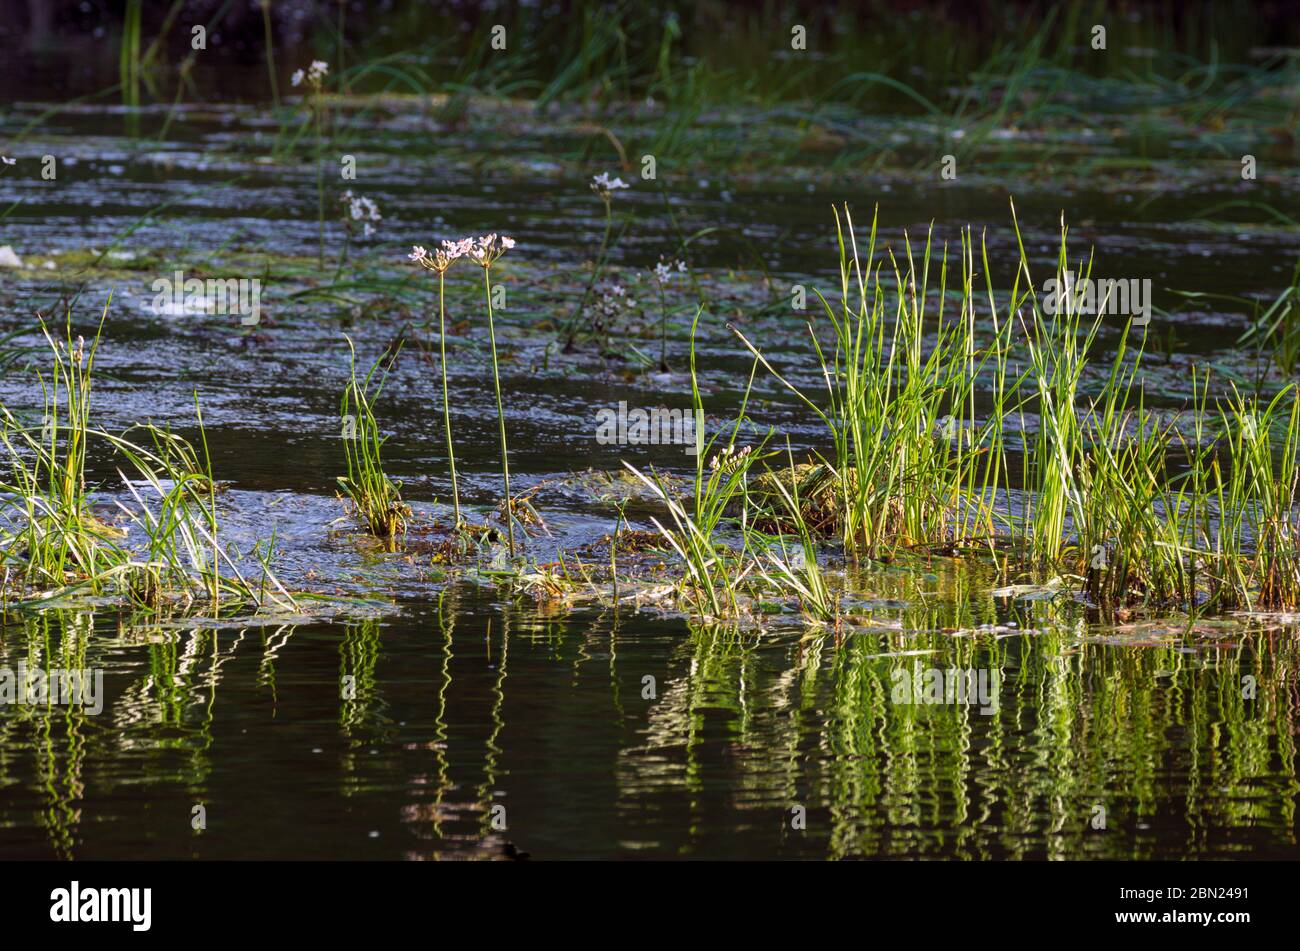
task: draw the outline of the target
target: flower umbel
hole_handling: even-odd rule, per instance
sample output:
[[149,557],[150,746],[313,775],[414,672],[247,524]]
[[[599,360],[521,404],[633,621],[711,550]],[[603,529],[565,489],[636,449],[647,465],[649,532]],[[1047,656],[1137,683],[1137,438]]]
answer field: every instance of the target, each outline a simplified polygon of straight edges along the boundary
[[354,222],[361,222],[363,236],[368,238],[374,234],[375,229],[372,223],[382,221],[382,216],[375,202],[369,198],[361,196],[355,196],[350,189],[341,196],[340,200],[344,207],[344,222],[350,233]]
[[474,238],[466,238],[458,241],[443,240],[440,247],[431,253],[421,246],[413,246],[412,251],[408,256],[409,260],[420,264],[426,268],[440,274],[448,270],[454,261],[463,256],[469,255],[475,246]]
[[661,258],[660,262],[654,267],[653,272],[656,279],[661,285],[667,284],[672,280],[676,273],[681,273],[685,272],[686,268],[685,262],[680,260],[673,262],[666,262]]
[[291,85],[295,87],[300,86],[305,81],[318,90],[321,86],[328,71],[328,65],[325,61],[314,60],[305,72],[301,69],[296,70],[291,77]]
[[489,268],[506,251],[514,247],[516,242],[511,238],[503,235],[499,236],[494,232],[478,239],[476,243],[472,243],[465,251],[476,263],[485,268]]

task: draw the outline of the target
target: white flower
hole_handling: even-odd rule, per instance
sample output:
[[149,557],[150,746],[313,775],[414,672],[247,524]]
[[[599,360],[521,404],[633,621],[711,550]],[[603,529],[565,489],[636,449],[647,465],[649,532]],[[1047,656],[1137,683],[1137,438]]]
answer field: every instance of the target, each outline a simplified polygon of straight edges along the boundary
[[441,242],[443,252],[447,257],[449,261],[468,255],[473,251],[475,241],[471,236],[457,241],[445,240]]
[[611,179],[608,173],[602,173],[593,177],[590,188],[604,200],[609,200],[611,193],[617,190],[630,188],[627,184],[617,177]]
[[296,87],[302,84],[305,78],[307,82],[316,87],[320,87],[328,71],[328,65],[325,61],[314,60],[307,69],[306,73],[301,69],[296,70],[291,77],[291,85]]
[[686,271],[685,261],[679,260],[675,262],[667,262],[661,259],[654,269],[654,275],[656,279],[661,285],[667,283],[673,279],[675,273],[681,273]]
[[409,258],[429,269],[441,273],[446,271],[459,258],[468,254],[480,263],[484,263],[480,256],[484,252],[476,246],[475,239],[467,238],[457,241],[443,240],[440,247],[431,254],[421,247],[416,246]]
[[351,228],[350,221],[359,221],[363,222],[362,232],[364,237],[369,237],[375,233],[375,228],[369,223],[382,221],[382,216],[375,202],[367,197],[354,195],[350,189],[340,196],[340,201],[345,207],[344,215],[345,225]]
[[491,233],[479,238],[476,245],[471,241],[466,253],[481,266],[488,267],[507,250],[514,247],[516,242],[507,236],[499,236],[495,233]]

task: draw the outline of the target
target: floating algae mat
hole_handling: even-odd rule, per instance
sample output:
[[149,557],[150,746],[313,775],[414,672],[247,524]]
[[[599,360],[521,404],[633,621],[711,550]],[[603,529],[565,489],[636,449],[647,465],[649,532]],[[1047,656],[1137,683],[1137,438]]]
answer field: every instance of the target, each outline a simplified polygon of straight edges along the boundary
[[678,14],[665,23],[581,4],[588,55],[550,64],[548,49],[577,51],[525,9],[504,28],[523,45],[494,60],[490,17],[447,31],[414,15],[389,33],[440,37],[407,48],[349,22],[290,44],[279,7],[225,27],[258,53],[252,66],[182,44],[131,3],[145,37],[133,72],[129,16],[106,82],[90,64],[49,89],[35,70],[0,111],[0,853],[3,858],[761,858],[1130,859],[1297,858],[1296,678],[1300,665],[1300,174],[1298,58],[1220,23],[1216,57],[1116,24],[1108,49],[1124,69],[1088,61],[1089,32],[1069,20],[989,46],[959,35],[937,62],[913,36],[833,42],[801,90],[775,83],[742,42],[700,50]]

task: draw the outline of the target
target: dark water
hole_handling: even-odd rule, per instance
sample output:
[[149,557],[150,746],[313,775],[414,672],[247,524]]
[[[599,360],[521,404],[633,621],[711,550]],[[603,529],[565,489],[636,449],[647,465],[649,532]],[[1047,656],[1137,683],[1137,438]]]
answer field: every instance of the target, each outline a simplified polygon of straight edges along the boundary
[[[104,710],[0,706],[0,858],[207,858],[670,857],[1296,857],[1297,618],[1280,616],[1103,624],[1074,602],[993,595],[999,583],[977,566],[906,561],[848,584],[860,610],[838,635],[783,614],[760,630],[707,626],[648,610],[565,609],[520,589],[444,581],[423,551],[387,556],[359,543],[332,491],[342,466],[337,403],[347,370],[343,330],[372,358],[402,329],[431,316],[430,284],[401,263],[409,245],[473,231],[504,230],[520,241],[502,267],[513,302],[500,313],[515,489],[545,483],[534,498],[551,531],[529,543],[537,563],[611,532],[616,514],[574,471],[618,469],[620,458],[688,472],[682,452],[596,445],[595,411],[617,403],[689,405],[685,331],[691,297],[676,295],[671,374],[559,353],[536,325],[571,308],[604,223],[585,177],[615,166],[563,122],[521,116],[493,135],[472,124],[426,145],[437,120],[392,109],[357,118],[339,134],[363,173],[351,184],[385,211],[380,235],[352,252],[370,286],[345,303],[304,296],[320,279],[284,264],[316,255],[315,167],[303,140],[252,107],[186,109],[158,142],[166,109],[145,116],[138,140],[123,137],[120,113],[99,107],[61,112],[11,148],[22,164],[0,174],[0,238],[34,267],[0,270],[0,329],[35,347],[34,311],[56,315],[79,290],[73,323],[89,336],[112,288],[95,407],[104,426],[151,418],[193,435],[193,391],[201,397],[229,535],[242,549],[276,531],[276,568],[286,583],[374,599],[363,609],[320,616],[167,625],[84,605],[7,618],[0,639],[3,666],[103,668]],[[1083,252],[1095,241],[1101,274],[1152,277],[1170,350],[1148,369],[1153,400],[1179,405],[1193,360],[1247,375],[1258,365],[1233,342],[1246,322],[1240,312],[1178,297],[1177,288],[1273,297],[1288,279],[1300,248],[1295,230],[1256,222],[1243,229],[1188,218],[1239,193],[1240,184],[1187,161],[1196,143],[1176,140],[1161,188],[1102,182],[1068,189],[1002,171],[937,188],[928,173],[827,167],[706,172],[683,154],[664,191],[683,231],[722,226],[692,243],[692,264],[724,303],[702,329],[699,358],[707,411],[723,416],[737,405],[749,364],[720,324],[737,315],[797,380],[815,379],[799,323],[761,311],[795,279],[835,285],[831,202],[848,199],[862,220],[876,201],[894,248],[929,222],[953,243],[960,225],[986,226],[994,270],[1014,259],[1006,200],[1012,184],[1031,257],[1050,262],[1062,207]],[[449,494],[435,363],[409,342],[382,401],[389,466],[420,513],[445,515]],[[463,500],[482,514],[499,500],[494,409],[483,325],[469,275],[453,287],[452,387]],[[161,317],[149,311],[150,283],[181,265],[210,274],[267,277],[269,321],[250,336],[233,321]],[[997,710],[959,703],[899,703],[892,692],[913,667],[997,672]],[[637,217],[614,260],[643,271],[676,245],[663,194],[639,185],[618,206]],[[756,412],[806,446],[822,437],[771,381],[759,382]],[[39,407],[31,373],[17,365],[0,377],[0,399],[17,410]],[[1295,211],[1294,163],[1264,178],[1250,197]],[[94,459],[105,500],[124,496],[106,460]],[[41,107],[10,110],[2,127],[13,136]],[[331,209],[327,277],[343,238]],[[40,180],[41,155],[59,155],[60,178]],[[85,251],[129,253],[92,270]],[[627,510],[633,527],[650,528],[644,501]],[[653,332],[634,342],[657,355]]]
[[[161,631],[88,615],[48,617],[41,629],[6,629],[5,657],[47,662],[77,632],[85,665],[105,668],[103,713],[25,708],[5,712],[0,776],[6,857],[149,858],[330,857],[398,858],[505,857],[511,848],[540,858],[641,857],[1295,857],[1295,627],[1201,629],[1186,635],[1169,626],[1099,635],[1048,608],[1012,610],[985,597],[939,610],[877,610],[872,630],[808,637],[788,628],[749,634],[628,614],[549,616],[526,604],[451,590],[440,603],[409,604],[403,614],[367,622]],[[996,668],[1003,677],[997,707],[892,703],[896,671],[914,665]],[[1243,702],[1233,686],[1246,674],[1259,678],[1257,699]],[[955,634],[941,626],[962,619],[1000,630]],[[191,829],[195,805],[205,808],[206,830]],[[352,699],[340,699],[342,677],[356,677]],[[950,581],[919,585],[951,597]]]

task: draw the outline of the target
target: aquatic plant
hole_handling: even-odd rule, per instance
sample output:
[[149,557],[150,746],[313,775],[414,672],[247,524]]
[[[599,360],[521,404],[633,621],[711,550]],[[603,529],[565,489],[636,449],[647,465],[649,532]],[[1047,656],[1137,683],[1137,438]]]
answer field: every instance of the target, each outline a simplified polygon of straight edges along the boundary
[[339,477],[338,482],[358,518],[372,535],[390,542],[404,531],[411,512],[401,498],[400,484],[391,479],[383,469],[382,448],[387,437],[382,437],[373,408],[374,402],[382,392],[387,370],[380,372],[390,354],[385,353],[371,367],[363,378],[358,378],[355,349],[351,338],[345,335],[350,354],[350,376],[341,400],[340,415],[344,424],[344,447],[347,475]]
[[310,90],[309,101],[315,135],[315,159],[317,171],[318,213],[318,268],[324,268],[325,231],[325,214],[323,148],[322,128],[324,107],[323,87],[329,64],[319,60],[313,60],[307,70],[299,69],[291,75],[291,86],[300,87],[305,81]]
[[382,222],[382,216],[376,203],[368,197],[356,195],[349,189],[340,196],[339,203],[342,209],[342,218],[345,234],[345,241],[340,253],[338,268],[335,277],[336,282],[346,260],[349,249],[359,230],[361,238],[369,238],[374,235],[377,223]]
[[935,344],[927,352],[924,326],[931,253],[929,238],[918,266],[907,244],[907,271],[901,271],[891,252],[892,288],[881,279],[884,262],[875,262],[876,223],[873,219],[865,266],[860,259],[848,209],[842,222],[837,212],[837,242],[840,260],[840,299],[838,308],[818,292],[831,332],[825,342],[811,321],[807,325],[827,391],[824,407],[787,380],[735,326],[730,329],[758,360],[828,427],[834,455],[817,457],[835,478],[838,496],[834,524],[850,557],[877,557],[904,545],[947,546],[971,540],[956,534],[993,523],[992,503],[1000,470],[979,461],[1000,456],[1000,420],[975,420],[974,386],[987,365],[1002,370],[1009,325],[995,322],[994,343],[977,349],[974,328],[973,264],[969,250],[963,256],[964,277],[963,306],[956,320],[945,319],[947,259],[941,261]]
[[458,529],[462,523],[459,500],[450,414],[446,350],[445,273],[457,259],[469,253],[474,242],[470,237],[456,242],[444,240],[441,248],[436,249],[431,256],[423,247],[414,246],[409,259],[438,274],[440,363],[442,380],[444,422],[453,498],[455,524]]
[[127,0],[119,49],[119,84],[121,91],[126,126],[129,135],[134,136],[138,130],[140,98],[141,64],[141,24],[142,0]]
[[602,173],[593,177],[590,187],[603,204],[605,221],[602,239],[583,295],[564,324],[565,352],[571,351],[578,331],[580,318],[586,310],[593,289],[604,266],[609,247],[613,224],[612,209],[613,196],[618,191],[630,187],[618,177],[611,178],[608,173]]
[[1261,349],[1267,348],[1282,374],[1292,375],[1300,362],[1300,260],[1297,260],[1290,282],[1267,307],[1260,311],[1258,302],[1249,302],[1242,298],[1236,300],[1254,304],[1255,315],[1250,326],[1239,338],[1238,343],[1255,342]]
[[655,267],[652,272],[658,291],[661,316],[661,350],[659,364],[660,372],[668,372],[669,368],[666,357],[667,341],[667,305],[665,293],[666,286],[670,283],[677,272],[685,272],[686,266],[684,261],[678,260],[674,264],[661,260]]
[[[0,562],[4,567],[3,599],[16,592],[20,601],[38,601],[85,591],[95,595],[120,595],[152,609],[179,598],[190,602],[200,595],[215,607],[228,597],[260,606],[267,602],[292,608],[294,602],[264,562],[260,588],[252,586],[220,543],[213,480],[204,437],[204,464],[200,466],[196,449],[180,437],[148,424],[135,427],[154,447],[92,426],[90,412],[95,360],[100,340],[99,331],[89,343],[72,333],[70,313],[64,334],[56,338],[41,324],[51,357],[51,373],[39,375],[45,410],[39,426],[25,426],[7,406],[0,405],[0,441],[6,454],[7,474],[0,481]],[[137,507],[114,502],[127,524],[106,522],[86,481],[88,448],[92,441],[101,443],[129,465],[117,471]],[[156,512],[142,493],[150,490],[157,498]],[[143,545],[133,542],[133,526],[143,534]],[[202,435],[202,418],[196,397],[196,411]],[[267,597],[267,582],[278,592]],[[230,574],[222,574],[223,560]]]
[[[804,517],[804,506],[799,494],[799,484],[792,450],[787,436],[786,469],[770,481],[779,497],[787,517],[797,532],[798,547],[791,551],[787,549],[784,532],[774,539],[781,552],[779,557],[766,545],[766,566],[760,558],[758,570],[762,578],[776,591],[797,597],[805,612],[816,620],[825,622],[838,620],[840,612],[837,598],[831,593],[825,576],[818,561],[818,552],[814,534]],[[788,475],[789,490],[784,486]]]
[[494,385],[498,414],[504,494],[505,517],[511,558],[515,557],[514,525],[515,517],[510,485],[505,421],[500,384],[498,356],[495,338],[492,302],[491,269],[497,259],[516,244],[512,238],[491,233],[466,248],[465,252],[483,268],[485,297],[488,319],[489,335],[492,357]]
[[270,0],[258,0],[263,22],[263,36],[266,58],[268,82],[271,90],[273,107],[278,113],[281,105],[275,61],[275,49],[273,39]]
[[[623,465],[665,505],[673,526],[669,528],[657,518],[650,519],[683,563],[687,573],[678,590],[697,612],[716,618],[735,616],[742,608],[738,595],[743,582],[757,564],[748,549],[749,535],[744,530],[748,520],[747,495],[750,468],[760,459],[771,431],[755,446],[737,446],[758,364],[757,360],[752,367],[742,403],[725,444],[715,451],[724,429],[706,441],[701,421],[696,430],[695,470],[692,508],[689,513],[661,475],[652,469],[649,477],[625,461]],[[738,554],[729,550],[718,533],[738,499],[740,504],[739,522],[745,545]],[[691,333],[690,366],[695,419],[703,421],[704,413],[696,372],[696,332],[702,309],[694,317]]]
[[[829,344],[808,324],[828,396],[822,405],[791,383],[740,330],[731,329],[767,371],[827,425],[834,451],[811,464],[765,474],[752,498],[758,516],[788,527],[836,532],[849,557],[889,558],[901,550],[1018,552],[1020,568],[1041,576],[1075,578],[1096,604],[1110,607],[1141,601],[1159,605],[1288,607],[1300,604],[1295,458],[1300,457],[1300,418],[1294,384],[1266,402],[1239,396],[1211,402],[1207,375],[1193,376],[1192,438],[1146,404],[1139,376],[1145,343],[1129,344],[1135,322],[1126,323],[1092,396],[1083,390],[1107,301],[1085,322],[1083,297],[1091,266],[1079,265],[1080,282],[1069,285],[1064,221],[1057,258],[1056,286],[1070,288],[1052,309],[1041,306],[1012,206],[1012,218],[1020,255],[1010,292],[999,302],[982,249],[992,336],[976,340],[973,242],[963,233],[961,303],[957,320],[946,320],[947,251],[940,262],[938,293],[929,298],[930,241],[916,263],[905,236],[905,268],[888,253],[892,287],[880,280],[887,261],[877,261],[875,222],[863,264],[847,209],[838,236],[841,284],[839,308],[819,294],[831,331]],[[1017,510],[997,500],[1009,482],[1011,449],[1006,443],[1005,422],[1017,416],[1023,440],[1024,487]],[[791,571],[762,572],[774,586],[791,588]],[[1226,439],[1211,440],[1206,424],[1215,413]],[[988,380],[981,392],[982,419],[976,415],[975,381]],[[1186,471],[1170,476],[1176,456],[1185,459]],[[805,602],[815,590],[796,591]],[[938,312],[923,313],[932,298]]]

